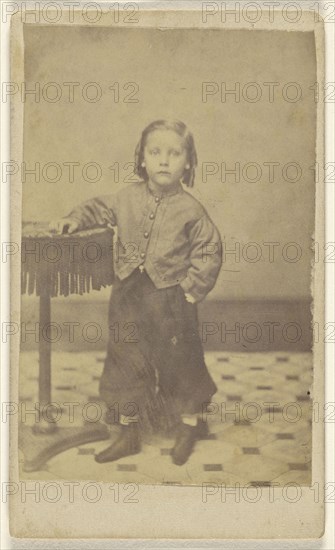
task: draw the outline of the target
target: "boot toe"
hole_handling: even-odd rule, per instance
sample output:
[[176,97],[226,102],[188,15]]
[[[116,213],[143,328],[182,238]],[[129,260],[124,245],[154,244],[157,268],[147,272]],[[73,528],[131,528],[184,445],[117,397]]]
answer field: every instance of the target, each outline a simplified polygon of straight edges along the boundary
[[136,430],[132,430],[131,428],[127,428],[128,431],[122,431],[120,435],[113,444],[98,454],[94,456],[95,461],[99,463],[104,463],[108,462],[115,461],[121,458],[139,453],[141,450],[141,441],[139,436]]
[[115,443],[100,453],[94,456],[95,461],[99,463],[104,463],[118,460],[118,459],[133,455],[139,453],[141,449],[140,445],[132,446],[122,445],[118,445]]

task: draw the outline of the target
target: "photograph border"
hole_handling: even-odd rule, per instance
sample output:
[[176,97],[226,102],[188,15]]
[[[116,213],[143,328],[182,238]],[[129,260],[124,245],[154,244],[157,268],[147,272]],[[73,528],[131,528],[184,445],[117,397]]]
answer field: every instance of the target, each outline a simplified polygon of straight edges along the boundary
[[[95,504],[94,517],[99,518],[101,538],[175,538],[179,539],[234,538],[241,532],[241,517],[243,517],[243,538],[318,538],[323,533],[324,489],[324,425],[320,422],[313,424],[313,434],[312,483],[319,486],[319,503],[313,501],[314,492],[302,487],[302,499],[293,507],[281,498],[280,489],[274,489],[274,502],[270,505],[266,496],[256,503],[239,502],[229,506],[229,524],[222,521],[227,512],[227,507],[202,503],[198,487],[144,486],[141,492],[141,510],[118,503],[117,507],[107,499]],[[100,537],[97,532],[95,521],[88,523],[87,519],[93,511],[89,503],[70,504],[60,501],[51,505],[44,503],[26,505],[14,494],[10,503],[10,519],[12,535],[17,537],[70,538]],[[316,187],[315,240],[323,251],[325,242],[324,205],[324,105],[321,101],[316,104],[317,112],[317,132],[316,161],[320,167],[319,183]],[[324,26],[322,21],[315,23],[313,15],[305,11],[298,25],[290,24],[288,29],[283,21],[271,24],[260,22],[253,25],[254,30],[314,31],[315,35],[317,62],[317,83],[325,82],[324,65]],[[199,11],[154,11],[144,10],[140,27],[196,28],[199,23]],[[19,14],[12,17],[11,56],[11,81],[20,82],[24,80],[23,73],[24,46],[23,41],[23,24]],[[23,159],[23,135],[24,107],[19,98],[14,96],[11,107],[11,158]],[[314,264],[312,285],[313,305],[313,321],[325,327],[324,262]],[[20,176],[13,175],[11,185],[11,242],[21,243],[21,208],[22,194]],[[325,352],[324,341],[314,342],[314,400],[318,402],[322,411],[324,406],[324,368]],[[11,270],[11,322],[20,324],[20,255],[12,257]],[[18,369],[20,334],[11,337],[10,401],[18,402]],[[18,426],[15,416],[10,424],[10,481],[18,482],[17,454]],[[242,22],[238,25],[234,23],[224,25],[215,23],[208,25],[205,29],[250,29],[250,24]],[[110,514],[105,511],[110,505],[113,509],[115,531],[111,533]],[[51,530],[50,517],[57,517],[57,525]],[[121,21],[117,27],[131,27]],[[255,516],[259,518],[258,526],[254,521]],[[159,517],[161,524],[155,523]],[[41,523],[42,516],[46,521]]]

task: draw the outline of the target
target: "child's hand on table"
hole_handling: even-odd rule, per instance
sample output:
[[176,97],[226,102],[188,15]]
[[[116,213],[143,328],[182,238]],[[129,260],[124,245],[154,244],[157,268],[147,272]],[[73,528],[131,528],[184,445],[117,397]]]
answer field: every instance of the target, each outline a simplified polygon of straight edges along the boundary
[[50,231],[55,233],[62,234],[66,233],[70,234],[74,232],[78,229],[79,225],[79,223],[75,220],[71,218],[62,218],[60,219],[51,221],[49,225],[49,227]]

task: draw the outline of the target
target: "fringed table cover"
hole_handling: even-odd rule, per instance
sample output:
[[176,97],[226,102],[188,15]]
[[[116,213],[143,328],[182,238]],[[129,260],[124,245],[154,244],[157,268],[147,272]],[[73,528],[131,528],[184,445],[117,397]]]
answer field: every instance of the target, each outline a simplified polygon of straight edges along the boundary
[[59,295],[66,296],[70,294],[82,294],[91,290],[98,290],[113,283],[114,274],[113,265],[113,229],[100,227],[69,234],[57,234],[50,231],[47,223],[37,222],[25,222],[22,229],[21,266],[21,292],[39,296],[45,294],[54,297]]

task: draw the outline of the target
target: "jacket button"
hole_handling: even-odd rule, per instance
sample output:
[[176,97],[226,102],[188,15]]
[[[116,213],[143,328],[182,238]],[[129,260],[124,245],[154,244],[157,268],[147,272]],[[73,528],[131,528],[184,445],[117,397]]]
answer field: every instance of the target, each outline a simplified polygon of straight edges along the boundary
[[149,233],[147,232],[148,231],[144,232],[144,237],[147,238],[149,237]]
[[155,197],[155,202],[158,203],[159,203],[160,200],[159,197]]
[[143,251],[140,255],[140,256],[143,260],[145,258],[145,254]]
[[155,216],[154,215],[152,212],[149,217],[149,219],[153,220]]

